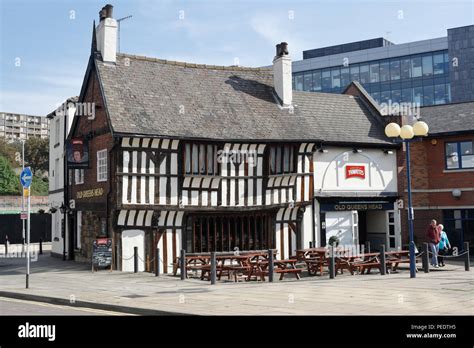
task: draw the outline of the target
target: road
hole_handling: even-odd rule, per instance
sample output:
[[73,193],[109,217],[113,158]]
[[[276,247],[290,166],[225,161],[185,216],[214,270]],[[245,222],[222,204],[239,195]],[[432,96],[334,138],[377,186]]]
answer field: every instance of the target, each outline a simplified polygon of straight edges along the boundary
[[69,315],[80,316],[103,315],[127,315],[127,314],[108,311],[86,308],[64,306],[45,303],[28,301],[10,298],[0,297],[0,315]]

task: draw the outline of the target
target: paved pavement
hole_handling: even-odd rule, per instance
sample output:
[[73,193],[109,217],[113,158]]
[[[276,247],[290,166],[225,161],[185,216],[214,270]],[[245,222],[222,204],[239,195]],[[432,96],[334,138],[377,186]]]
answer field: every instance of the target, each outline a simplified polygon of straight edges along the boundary
[[138,314],[254,315],[419,315],[474,315],[474,271],[465,272],[463,263],[450,261],[447,266],[428,273],[418,272],[416,279],[410,279],[408,270],[405,265],[398,273],[382,276],[375,271],[368,275],[338,275],[333,281],[326,276],[305,277],[298,281],[289,275],[284,281],[266,282],[238,282],[224,281],[212,286],[209,282],[193,279],[182,281],[177,277],[169,276],[156,277],[148,273],[128,273],[103,271],[92,273],[87,265],[52,258],[47,253],[40,256],[38,262],[33,263],[29,289],[25,289],[24,259],[0,259],[0,296],[34,299],[57,304],[89,307],[114,311],[122,311]]
[[76,315],[80,316],[103,315],[123,315],[123,313],[107,311],[89,308],[77,308],[69,306],[54,305],[49,303],[35,302],[22,300],[11,298],[0,298],[0,313],[3,315],[21,316],[26,315]]

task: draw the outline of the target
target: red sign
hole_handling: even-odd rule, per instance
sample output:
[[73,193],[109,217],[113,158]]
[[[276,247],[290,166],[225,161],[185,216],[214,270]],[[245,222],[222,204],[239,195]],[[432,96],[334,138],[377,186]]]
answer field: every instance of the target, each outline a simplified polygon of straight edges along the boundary
[[22,220],[26,220],[27,218],[27,213],[25,212],[21,212],[20,216]]
[[354,177],[365,179],[365,166],[353,165],[346,165],[346,179],[348,179]]

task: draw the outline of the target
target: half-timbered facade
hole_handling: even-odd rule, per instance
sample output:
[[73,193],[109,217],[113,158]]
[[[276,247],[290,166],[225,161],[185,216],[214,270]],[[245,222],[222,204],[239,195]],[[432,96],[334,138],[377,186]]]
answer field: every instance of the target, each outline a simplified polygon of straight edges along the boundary
[[114,26],[114,18],[104,17],[94,31],[92,50],[79,101],[95,104],[95,119],[76,116],[70,138],[87,138],[89,142],[90,166],[85,170],[84,184],[71,184],[70,193],[75,202],[78,232],[81,236],[81,249],[76,250],[77,258],[91,260],[91,241],[100,235],[113,238],[115,254],[114,266],[118,269],[131,270],[133,247],[139,247],[140,269],[151,270],[156,246],[160,247],[162,272],[171,272],[170,264],[183,248],[188,252],[277,249],[279,259],[294,255],[296,249],[315,241],[314,176],[316,170],[314,153],[324,144],[336,144],[350,148],[356,146],[374,148],[392,147],[383,134],[383,122],[371,99],[356,84],[353,91],[340,95],[291,91],[291,61],[284,46],[279,45],[273,69],[213,66],[184,63],[124,54],[111,54],[104,38]]

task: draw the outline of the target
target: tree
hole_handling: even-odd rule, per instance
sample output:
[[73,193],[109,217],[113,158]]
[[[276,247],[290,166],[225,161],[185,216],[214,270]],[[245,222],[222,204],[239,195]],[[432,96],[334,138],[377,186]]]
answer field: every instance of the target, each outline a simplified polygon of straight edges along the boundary
[[49,140],[36,137],[30,137],[25,143],[25,160],[31,168],[32,171],[35,175],[39,172],[44,172],[48,171],[49,167]]
[[[4,138],[0,138],[0,156],[2,156],[6,158],[10,163],[13,167],[21,166],[21,143],[15,142],[7,142]],[[15,160],[17,160],[17,151],[19,154],[19,162]]]
[[19,183],[19,177],[15,173],[10,164],[9,160],[4,156],[0,156],[0,195],[15,195],[20,194]]

